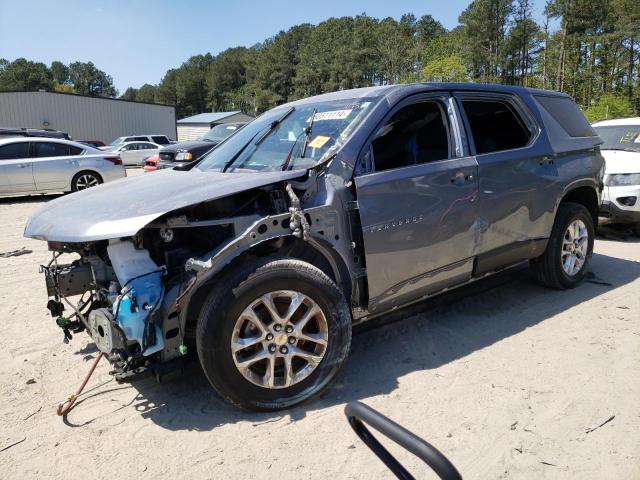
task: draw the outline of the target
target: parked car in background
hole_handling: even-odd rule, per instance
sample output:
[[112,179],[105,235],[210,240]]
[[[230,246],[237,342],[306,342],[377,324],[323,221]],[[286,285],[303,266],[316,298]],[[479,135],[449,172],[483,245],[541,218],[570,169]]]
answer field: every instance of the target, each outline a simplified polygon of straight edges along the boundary
[[158,169],[171,168],[197,160],[207,153],[213,148],[240,129],[247,122],[238,122],[218,125],[214,126],[209,132],[197,140],[181,142],[165,147],[160,153],[160,161],[157,167]]
[[19,128],[0,128],[0,138],[19,137],[40,137],[70,139],[68,133],[56,130],[50,129]]
[[615,119],[598,122],[593,125],[595,130],[604,141],[601,150],[606,162],[601,212],[601,219],[605,223],[627,224],[632,226],[636,234],[640,237],[640,116],[635,118]]
[[104,149],[114,147],[121,144],[131,142],[145,142],[154,143],[159,145],[166,146],[176,142],[170,139],[165,135],[136,135],[132,136],[128,136],[118,137],[107,146],[100,149]]
[[120,158],[117,154],[107,153],[86,145],[61,139],[14,137],[0,140],[0,195],[76,191],[81,190],[114,180],[125,177],[125,171]]
[[157,168],[159,161],[159,154],[156,154],[149,157],[144,160],[143,170],[146,172],[152,172],[157,170]]
[[96,148],[105,147],[106,145],[105,143],[99,140],[74,140],[80,143],[88,145]]
[[252,121],[190,166],[137,177],[48,203],[27,222],[25,236],[48,241],[50,251],[78,253],[74,263],[44,268],[53,318],[62,311],[61,293],[92,298],[78,307],[79,317],[56,322],[66,333],[86,330],[113,366],[113,374],[123,377],[143,370],[175,367],[194,343],[206,377],[222,398],[246,409],[275,410],[291,407],[321,392],[331,383],[348,356],[352,326],[529,260],[537,281],[556,290],[576,287],[586,276],[593,250],[604,162],[599,149],[601,141],[570,96],[555,92],[499,85],[429,83],[385,86],[335,92],[280,105]]
[[162,146],[154,143],[143,141],[134,141],[120,144],[112,147],[108,147],[105,151],[114,152],[119,154],[125,166],[142,166],[145,159],[158,153]]

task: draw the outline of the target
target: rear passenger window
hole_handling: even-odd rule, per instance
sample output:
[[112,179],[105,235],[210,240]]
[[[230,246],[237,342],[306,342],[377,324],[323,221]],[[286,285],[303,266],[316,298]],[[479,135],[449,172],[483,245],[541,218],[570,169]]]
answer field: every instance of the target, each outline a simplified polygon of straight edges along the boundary
[[69,147],[64,144],[41,142],[34,142],[35,148],[35,157],[41,158],[46,157],[69,156]]
[[476,150],[476,154],[483,154],[519,148],[526,146],[530,139],[531,135],[520,116],[509,102],[497,100],[477,99],[463,99],[462,103],[468,119]]
[[595,136],[596,134],[580,109],[570,98],[557,96],[544,96],[536,95],[535,99],[571,137],[584,137]]
[[372,142],[373,160],[375,171],[381,171],[451,158],[447,118],[439,102],[429,101],[404,106],[397,112],[378,130]]
[[11,143],[0,147],[0,160],[19,159],[29,158],[29,142],[17,142],[15,143]]

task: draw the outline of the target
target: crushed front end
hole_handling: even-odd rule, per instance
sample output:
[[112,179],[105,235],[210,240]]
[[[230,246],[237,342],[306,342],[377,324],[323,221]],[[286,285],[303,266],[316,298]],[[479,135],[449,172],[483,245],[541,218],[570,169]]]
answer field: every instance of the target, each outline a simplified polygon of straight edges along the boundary
[[[114,367],[114,374],[121,378],[132,372],[136,372],[170,356],[177,357],[186,352],[183,344],[173,345],[165,339],[163,315],[163,301],[165,297],[165,282],[168,272],[166,265],[159,265],[151,257],[148,250],[136,244],[137,238],[128,238],[80,244],[49,242],[49,246],[53,253],[52,261],[41,269],[45,276],[47,292],[50,297],[47,307],[64,333],[64,340],[68,342],[72,335],[86,330],[99,350],[104,353]],[[76,253],[81,257],[70,263],[60,263],[61,258],[64,253]]]

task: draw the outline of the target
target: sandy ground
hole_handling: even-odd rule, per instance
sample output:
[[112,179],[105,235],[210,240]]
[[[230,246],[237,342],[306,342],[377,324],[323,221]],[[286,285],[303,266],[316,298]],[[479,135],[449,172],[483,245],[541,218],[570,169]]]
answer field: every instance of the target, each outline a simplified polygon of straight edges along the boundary
[[[160,385],[149,377],[122,386],[109,379],[107,362],[101,363],[76,409],[64,421],[54,413],[57,405],[76,389],[96,353],[86,334],[77,335],[67,346],[45,307],[47,293],[37,266],[49,259],[45,244],[21,237],[26,218],[46,201],[45,197],[0,200],[0,253],[27,246],[34,253],[0,260],[0,314],[3,330],[0,340],[0,478],[257,478],[280,479],[327,478],[354,479],[391,478],[391,474],[358,440],[344,419],[343,408],[348,401],[360,400],[376,408],[434,444],[455,463],[465,478],[589,478],[640,479],[640,241],[597,240],[591,269],[600,283],[589,282],[570,292],[550,291],[533,284],[524,270],[516,270],[441,301],[423,305],[394,317],[397,321],[362,329],[355,335],[348,365],[334,386],[322,398],[282,414],[247,414],[222,403],[213,395],[197,363],[192,364],[185,375]],[[416,458],[401,451],[398,456],[418,478],[432,478]],[[615,419],[587,433],[614,415]]]

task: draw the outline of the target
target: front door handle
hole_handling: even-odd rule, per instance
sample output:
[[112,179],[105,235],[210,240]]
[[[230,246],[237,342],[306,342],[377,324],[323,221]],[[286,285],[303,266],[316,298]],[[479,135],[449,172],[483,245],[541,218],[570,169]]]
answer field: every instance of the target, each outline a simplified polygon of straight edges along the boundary
[[460,171],[459,173],[458,171],[450,181],[452,184],[461,185],[465,184],[468,181],[473,180],[473,174],[465,175],[465,173]]
[[554,159],[551,157],[545,156],[544,158],[543,156],[539,163],[541,166],[548,165],[553,165],[554,163]]
[[20,168],[26,168],[30,166],[32,164],[28,163],[25,163],[21,164],[17,164],[17,167]]

